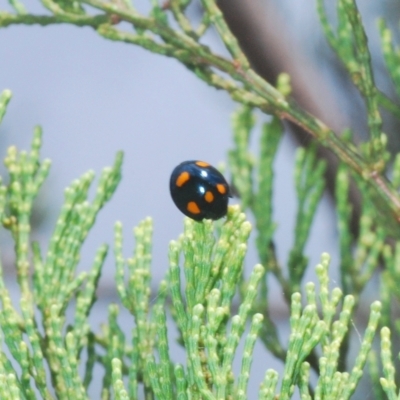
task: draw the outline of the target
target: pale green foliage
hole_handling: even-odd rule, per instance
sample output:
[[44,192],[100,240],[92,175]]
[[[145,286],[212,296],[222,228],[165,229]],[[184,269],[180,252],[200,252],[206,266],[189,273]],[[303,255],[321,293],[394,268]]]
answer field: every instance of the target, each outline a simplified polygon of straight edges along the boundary
[[[0,200],[3,226],[11,232],[16,245],[16,266],[21,295],[21,312],[12,304],[8,290],[0,278],[0,324],[5,343],[13,358],[9,360],[3,351],[0,355],[0,379],[6,382],[0,396],[33,399],[39,394],[42,398],[87,399],[94,366],[99,362],[104,368],[102,398],[135,399],[143,394],[149,399],[246,399],[255,343],[260,338],[268,348],[286,363],[282,376],[265,366],[265,380],[260,382],[259,399],[290,399],[297,385],[303,398],[312,398],[309,367],[320,370],[314,398],[349,398],[356,389],[372,345],[380,315],[380,302],[374,303],[358,356],[348,372],[340,370],[341,348],[347,341],[357,297],[349,294],[343,298],[340,288],[329,290],[328,266],[330,257],[325,254],[316,269],[320,285],[319,295],[313,283],[305,284],[305,301],[295,289],[301,287],[302,274],[290,275],[296,261],[289,257],[287,270],[277,262],[273,250],[262,252],[262,239],[272,244],[274,230],[261,231],[263,226],[272,228],[272,206],[273,160],[278,143],[280,124],[275,120],[263,125],[261,153],[258,164],[248,151],[250,132],[255,126],[250,108],[236,112],[233,122],[236,147],[231,153],[231,164],[237,163],[238,189],[247,196],[247,203],[257,218],[266,215],[268,222],[257,224],[259,236],[258,247],[265,266],[256,265],[248,279],[244,279],[243,268],[251,226],[238,206],[231,206],[226,220],[221,222],[206,221],[199,223],[186,218],[183,235],[170,243],[168,275],[161,283],[155,301],[151,301],[151,265],[152,221],[148,217],[134,229],[135,245],[133,256],[125,260],[123,256],[122,225],[118,222],[115,227],[115,281],[121,304],[132,314],[132,331],[128,338],[118,325],[119,305],[110,303],[107,326],[99,333],[93,332],[87,321],[95,296],[97,284],[107,252],[107,246],[99,247],[91,271],[75,274],[81,247],[99,211],[113,193],[120,178],[122,155],[118,154],[115,164],[101,174],[94,199],[89,203],[86,195],[95,174],[88,172],[66,189],[64,202],[46,254],[42,256],[38,244],[29,244],[29,223],[33,202],[50,166],[49,160],[40,161],[41,130],[36,128],[31,152],[21,152],[11,146],[5,160],[10,176],[8,184],[1,187]],[[315,160],[314,149],[299,151],[296,164],[295,179],[299,201],[296,228],[295,248],[303,249],[322,190],[322,165]],[[286,289],[291,312],[291,332],[287,346],[283,346],[269,314],[267,277],[270,272],[278,277]],[[178,329],[181,343],[186,352],[186,365],[177,364],[169,350],[166,305]],[[389,393],[393,386],[388,329],[381,332],[385,339],[383,388]],[[366,222],[358,249],[365,256],[349,266],[359,272],[366,259],[375,253],[366,238],[374,232]],[[66,332],[65,312],[75,298],[72,324]],[[268,180],[260,173],[256,184],[253,180],[255,166],[269,168]],[[302,249],[297,259],[303,272],[308,263]],[[234,295],[239,292],[241,300],[238,312],[233,312]],[[87,353],[83,376],[79,372],[82,353]],[[241,358],[240,372],[232,369],[234,357]],[[244,337],[244,348],[239,353],[238,344]],[[367,216],[374,210],[365,206]]]
[[[151,0],[151,13],[142,16],[130,1],[106,2],[99,0],[42,0],[50,15],[32,15],[20,0],[9,0],[14,13],[0,11],[0,26],[63,23],[92,27],[106,39],[138,45],[160,55],[176,58],[207,84],[226,91],[241,106],[232,117],[233,145],[228,157],[234,186],[241,198],[241,208],[231,205],[226,220],[195,222],[186,218],[182,235],[170,244],[168,273],[153,297],[151,293],[152,219],[143,220],[134,230],[135,243],[132,258],[123,259],[122,223],[115,223],[115,283],[120,302],[109,306],[103,331],[94,332],[88,322],[108,246],[98,248],[91,270],[76,274],[83,244],[101,208],[109,201],[120,179],[122,154],[117,154],[114,165],[102,171],[93,201],[88,200],[88,190],[95,177],[91,170],[75,181],[65,190],[65,200],[44,255],[38,243],[32,243],[30,218],[35,199],[49,171],[50,161],[40,159],[41,129],[36,127],[29,153],[10,147],[4,159],[9,177],[0,180],[0,221],[14,241],[17,279],[21,294],[19,304],[13,304],[0,269],[0,322],[2,346],[0,353],[0,398],[86,399],[97,363],[103,366],[101,399],[247,399],[256,340],[284,363],[283,373],[276,372],[265,362],[265,376],[259,387],[258,399],[290,399],[297,391],[303,399],[348,399],[356,392],[367,363],[375,399],[400,398],[392,349],[400,337],[400,320],[395,317],[400,301],[400,245],[396,242],[400,233],[400,155],[390,158],[386,136],[382,131],[381,107],[400,117],[400,108],[376,87],[367,38],[355,0],[337,0],[337,24],[330,23],[322,0],[317,0],[319,18],[328,41],[364,99],[368,117],[368,140],[357,147],[351,141],[351,132],[345,131],[340,137],[318,119],[301,109],[290,97],[290,77],[281,73],[276,88],[253,70],[214,0],[202,0],[203,14],[197,25],[185,15],[191,0],[172,0],[162,5],[156,0]],[[342,161],[336,174],[335,201],[340,250],[340,287],[329,287],[329,256],[325,253],[316,268],[319,290],[313,282],[302,282],[309,263],[305,250],[310,230],[325,187],[325,163],[316,157],[316,145],[297,151],[294,174],[298,210],[293,224],[294,238],[286,266],[277,259],[273,207],[274,161],[282,132],[281,119],[286,119],[308,131],[320,145],[330,148]],[[290,333],[287,344],[270,316],[270,276],[278,282],[290,312]],[[399,51],[383,19],[379,24],[383,55],[396,91],[400,94]],[[362,294],[373,276],[379,280],[378,300],[371,304],[368,322],[363,326],[357,319]],[[253,215],[259,261],[246,280],[243,267],[251,228],[244,211]],[[171,354],[167,318],[172,318],[187,358],[182,366]],[[229,53],[227,58],[213,52],[202,40],[209,27],[214,27]],[[357,236],[351,226],[352,207],[348,201],[352,181],[362,198]],[[259,154],[250,153],[250,144],[258,130],[253,108],[273,115],[261,128]],[[131,333],[123,332],[117,320],[122,306],[131,314]],[[355,356],[348,360],[353,325],[360,333]],[[0,123],[12,94],[7,89],[0,96]],[[381,349],[371,347],[379,327],[381,336]],[[239,359],[240,370],[233,371],[233,358]],[[66,321],[66,309],[72,310],[72,321]],[[387,178],[390,167],[392,180]]]

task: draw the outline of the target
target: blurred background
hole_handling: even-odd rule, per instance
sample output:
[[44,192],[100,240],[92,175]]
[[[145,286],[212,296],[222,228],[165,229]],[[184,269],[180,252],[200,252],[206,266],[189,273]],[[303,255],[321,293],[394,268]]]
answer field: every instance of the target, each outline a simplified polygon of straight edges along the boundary
[[[38,200],[34,218],[35,224],[34,237],[45,249],[62,203],[64,188],[90,168],[99,173],[103,167],[111,165],[118,150],[124,150],[123,179],[110,203],[103,209],[85,245],[79,269],[86,270],[90,268],[96,249],[104,242],[112,245],[114,222],[119,219],[124,224],[124,253],[129,256],[134,246],[132,228],[148,215],[154,220],[153,283],[155,290],[168,269],[168,243],[182,232],[183,217],[173,204],[168,191],[169,176],[173,168],[183,160],[203,159],[215,165],[225,162],[228,149],[232,146],[230,123],[231,114],[238,107],[227,94],[208,87],[177,61],[152,54],[138,47],[108,41],[98,36],[92,29],[60,25],[43,28],[38,26],[14,26],[0,30],[0,90],[9,88],[14,94],[0,129],[0,148],[3,159],[8,146],[15,145],[20,149],[29,149],[34,125],[40,124],[44,130],[42,157],[52,159],[51,172]],[[291,73],[295,97],[303,107],[321,118],[338,132],[349,126],[353,129],[357,140],[365,137],[366,125],[363,102],[327,44],[318,21],[315,2],[307,0],[255,0],[248,2],[237,0],[222,0],[220,4],[232,28],[256,70],[273,83],[279,72]],[[284,264],[292,243],[296,201],[293,182],[294,155],[297,144],[306,144],[308,137],[287,124],[275,163],[276,173],[274,200],[274,210],[277,227],[275,241],[280,261]],[[376,22],[377,16],[384,16],[391,27],[397,27],[400,5],[397,0],[359,0],[358,4],[365,22],[371,46],[378,85],[387,95],[394,96],[382,60]],[[322,252],[328,252],[332,255],[331,275],[334,283],[339,283],[337,271],[338,251],[334,209],[327,193],[319,208],[307,249],[311,266],[305,280],[315,279],[312,271]],[[107,303],[117,300],[114,284],[114,259],[110,250],[100,282],[99,301],[91,317],[94,331],[107,319]],[[254,362],[250,398],[255,398],[265,370],[272,367],[282,372],[282,364],[260,347]],[[287,340],[287,309],[283,302],[279,286],[272,281],[273,316],[280,329],[283,343]],[[0,234],[3,263],[10,275],[9,285],[13,285],[13,251],[8,234]],[[390,136],[392,149],[400,148],[396,122],[386,115],[384,129]],[[226,52],[214,31],[210,29],[205,39],[215,52]],[[246,263],[247,272],[257,263],[256,251],[251,243]],[[29,12],[47,13],[35,0],[25,0]],[[196,1],[189,12],[197,20],[202,9]],[[130,317],[126,315],[120,320],[127,332],[133,327]],[[149,7],[147,0],[135,0],[137,7],[144,12]],[[259,133],[256,127],[252,141],[252,147],[257,154]],[[335,1],[328,1],[327,6],[335,22]],[[184,354],[176,344],[176,361],[184,362]],[[359,397],[374,398],[367,385]],[[0,10],[11,10],[6,0],[0,0]],[[258,127],[269,117],[258,113]],[[375,298],[375,293],[370,292],[366,308]],[[321,152],[321,157],[326,157],[334,164],[327,152]],[[175,346],[176,332],[169,332]],[[93,399],[99,395],[93,387]]]

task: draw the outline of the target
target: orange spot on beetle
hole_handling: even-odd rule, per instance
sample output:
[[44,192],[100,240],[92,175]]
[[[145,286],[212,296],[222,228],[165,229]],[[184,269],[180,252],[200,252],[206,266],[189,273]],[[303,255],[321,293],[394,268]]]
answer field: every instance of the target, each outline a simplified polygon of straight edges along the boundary
[[214,198],[214,196],[212,192],[208,191],[206,192],[204,197],[207,202],[209,203],[213,202]]
[[187,204],[187,209],[190,213],[195,214],[199,214],[200,212],[200,210],[196,202],[192,201]]
[[197,161],[195,164],[201,167],[207,167],[211,164],[206,163],[208,162],[201,161]]
[[190,179],[190,174],[186,171],[185,171],[181,173],[176,180],[176,186],[181,187]]
[[216,187],[219,193],[221,194],[225,194],[227,190],[225,186],[226,185],[221,184],[217,184]]

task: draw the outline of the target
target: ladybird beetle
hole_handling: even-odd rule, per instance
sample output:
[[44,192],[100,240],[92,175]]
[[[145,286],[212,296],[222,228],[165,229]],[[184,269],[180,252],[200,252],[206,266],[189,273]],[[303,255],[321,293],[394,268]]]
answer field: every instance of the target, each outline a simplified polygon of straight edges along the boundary
[[227,214],[228,197],[231,197],[229,186],[224,177],[218,170],[206,162],[198,161],[185,161],[178,165],[173,171],[170,178],[170,191],[172,199],[177,207],[182,213],[196,221],[200,221],[204,219],[218,220]]

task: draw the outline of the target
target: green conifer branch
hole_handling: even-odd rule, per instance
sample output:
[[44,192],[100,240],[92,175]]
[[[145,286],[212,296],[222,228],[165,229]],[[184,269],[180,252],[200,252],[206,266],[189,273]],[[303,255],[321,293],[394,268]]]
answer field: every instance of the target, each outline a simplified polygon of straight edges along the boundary
[[381,329],[381,355],[383,367],[384,375],[380,380],[381,385],[387,396],[388,400],[398,400],[399,391],[395,382],[395,371],[392,359],[391,343],[390,336],[390,330],[385,327]]
[[355,298],[357,303],[360,294],[376,269],[383,251],[385,239],[389,236],[388,227],[383,224],[376,225],[375,221],[380,218],[379,210],[371,200],[372,194],[366,184],[355,175],[354,178],[362,199],[362,207],[359,225],[359,235],[357,240],[352,236],[350,225],[352,208],[348,200],[351,175],[345,166],[341,165],[338,170],[336,184],[336,198],[341,259],[341,273],[342,285],[345,293],[351,293]]
[[298,201],[298,208],[295,227],[295,241],[289,255],[289,259],[288,263],[290,284],[292,291],[294,292],[299,290],[299,286],[307,265],[308,261],[304,254],[304,248],[310,232],[312,222],[318,205],[320,201],[325,188],[324,175],[326,166],[323,161],[317,161],[314,148],[305,149],[298,149],[296,155],[295,178],[295,183]]
[[[195,28],[185,14],[189,1],[172,0],[163,6],[153,0],[150,15],[143,16],[127,1],[112,4],[89,0],[85,2],[102,10],[104,15],[89,16],[80,2],[44,0],[43,4],[53,13],[51,23],[63,22],[94,26],[100,34],[110,39],[137,44],[157,53],[177,58],[206,82],[229,92],[232,97],[244,105],[233,117],[234,145],[229,157],[235,187],[240,194],[243,207],[254,215],[260,261],[246,280],[243,270],[251,226],[238,206],[229,207],[227,218],[219,222],[185,220],[183,234],[170,244],[168,274],[160,284],[156,298],[151,300],[151,271],[152,221],[148,217],[134,229],[135,245],[132,258],[123,258],[122,223],[116,223],[114,249],[116,269],[115,280],[120,302],[131,314],[132,334],[123,331],[118,323],[119,305],[109,304],[107,324],[99,334],[93,333],[88,321],[108,246],[99,246],[91,270],[76,274],[82,246],[100,210],[111,197],[121,177],[122,154],[118,154],[113,167],[103,169],[93,201],[88,201],[88,191],[95,177],[91,170],[70,185],[46,253],[42,256],[39,244],[30,244],[30,217],[34,201],[50,167],[50,161],[40,161],[41,130],[36,128],[30,152],[19,152],[14,146],[9,149],[5,162],[10,178],[6,185],[0,182],[0,220],[15,242],[17,276],[21,291],[20,308],[13,305],[0,268],[0,323],[3,345],[0,355],[0,397],[32,399],[38,394],[43,398],[86,399],[97,363],[104,367],[101,395],[103,399],[125,399],[143,396],[148,399],[246,399],[256,341],[260,339],[272,353],[285,361],[282,377],[268,367],[259,391],[259,399],[290,399],[298,389],[302,399],[323,398],[350,399],[358,386],[367,360],[374,383],[380,381],[383,390],[373,389],[378,396],[398,397],[389,328],[398,335],[400,322],[392,319],[393,300],[400,301],[398,291],[400,247],[387,244],[388,235],[395,231],[389,222],[392,216],[387,213],[381,219],[378,208],[399,210],[396,190],[400,185],[400,156],[395,160],[392,186],[379,175],[387,160],[386,139],[381,133],[378,105],[382,96],[374,85],[366,38],[354,0],[339,0],[338,5],[338,35],[333,34],[322,9],[320,13],[329,40],[336,46],[341,57],[346,57],[360,91],[367,96],[371,140],[358,150],[348,139],[348,132],[340,138],[286,97],[291,93],[287,75],[281,75],[276,89],[263,81],[251,68],[213,0],[203,0],[205,12],[199,26]],[[341,156],[343,162],[339,169],[336,189],[341,254],[342,288],[330,288],[328,275],[329,257],[325,253],[316,269],[320,292],[311,281],[302,287],[301,282],[308,263],[304,250],[314,215],[323,191],[324,164],[316,161],[313,147],[297,152],[295,183],[299,203],[295,226],[295,238],[286,273],[275,255],[272,192],[274,172],[273,163],[282,129],[278,117],[290,119],[312,132]],[[362,292],[383,259],[387,268],[381,275],[381,301],[372,303],[369,320],[357,354],[348,369],[345,362],[354,315]],[[272,274],[277,279],[290,305],[290,336],[286,350],[270,316],[268,278]],[[349,177],[353,177],[363,198],[358,240],[354,240],[349,227],[351,209],[348,204]],[[262,126],[260,156],[255,158],[248,149],[255,126],[253,107],[274,113],[276,117]],[[232,58],[221,58],[201,43],[201,37],[210,25],[215,25]],[[166,305],[178,329],[179,342],[186,352],[186,366],[177,364],[170,349]],[[376,354],[370,349],[380,322],[383,372],[379,370]],[[15,24],[29,16],[23,5],[14,0]],[[0,121],[11,95],[8,90],[0,94]],[[135,33],[118,31],[119,21],[132,22]],[[65,314],[73,301],[73,312],[70,327]],[[234,358],[239,358],[241,365],[237,373],[232,367]],[[311,368],[317,373],[317,382],[310,382]],[[81,354],[87,354],[87,361],[81,370]],[[4,13],[0,13],[0,26],[7,24]],[[393,57],[393,48],[388,49],[385,57]],[[235,298],[240,293],[240,305],[236,309]],[[387,47],[390,39],[382,27]],[[177,23],[172,27],[169,12]]]
[[267,270],[271,270],[277,277],[281,284],[283,283],[280,275],[279,267],[276,262],[276,258],[271,247],[274,232],[276,228],[276,224],[273,220],[273,213],[272,200],[274,176],[274,168],[273,164],[282,133],[282,127],[280,121],[275,117],[271,122],[263,124],[260,142],[260,151],[257,177],[258,187],[258,191],[255,197],[253,211],[256,219],[257,237],[256,242],[259,256],[263,265],[266,265]]
[[112,376],[113,390],[115,395],[115,399],[118,400],[128,400],[129,398],[128,392],[126,391],[122,378],[122,369],[121,362],[118,358],[114,358],[112,361]]
[[29,246],[30,220],[33,202],[44,180],[47,176],[50,168],[50,164],[49,160],[44,160],[43,164],[39,164],[38,153],[41,143],[41,129],[35,129],[31,153],[21,152],[20,154],[15,147],[11,146],[8,150],[7,156],[4,162],[10,173],[10,182],[8,185],[8,192],[10,208],[9,213],[3,220],[3,225],[10,229],[14,239],[16,248],[18,279],[23,296],[30,297],[29,280],[29,262],[28,258]]
[[[365,100],[368,113],[368,124],[370,129],[371,137],[375,139],[377,147],[373,150],[374,145],[371,141],[372,148],[369,151],[377,151],[377,158],[376,162],[380,160],[385,151],[380,142],[381,128],[382,122],[378,106],[383,106],[397,116],[399,115],[399,107],[383,93],[378,90],[374,82],[374,76],[372,68],[370,53],[368,47],[368,39],[363,27],[362,20],[355,1],[353,0],[337,0],[337,17],[338,19],[336,36],[333,30],[326,13],[323,0],[317,0],[317,8],[321,24],[323,28],[327,41],[334,50],[347,70],[354,84],[363,96]],[[380,26],[382,38],[384,27],[382,22]],[[385,56],[388,42],[383,48]]]
[[273,400],[276,398],[275,393],[278,382],[279,376],[277,372],[273,370],[269,369],[266,373],[263,382],[261,383],[258,400]]
[[[291,100],[285,97],[281,92],[265,81],[250,68],[247,59],[224,21],[221,13],[213,0],[204,0],[204,26],[199,30],[203,32],[211,23],[215,26],[231,55],[231,59],[224,58],[212,52],[207,46],[203,45],[184,12],[188,2],[183,4],[173,1],[162,8],[155,1],[149,17],[139,14],[133,6],[123,2],[117,4],[104,2],[100,0],[85,0],[81,3],[71,3],[60,1],[45,0],[43,4],[53,13],[53,17],[59,22],[66,22],[77,25],[90,25],[96,27],[101,35],[113,40],[129,42],[142,46],[153,52],[176,58],[209,84],[217,88],[227,90],[235,100],[288,120],[304,128],[323,145],[329,147],[353,171],[360,175],[375,190],[385,207],[386,218],[400,220],[400,197],[383,174],[387,157],[385,148],[386,140],[381,131],[381,121],[378,104],[384,96],[379,95],[374,84],[366,38],[354,0],[338,0],[339,14],[338,41],[334,35],[323,12],[323,3],[319,3],[321,20],[331,44],[337,49],[340,57],[347,62],[349,69],[366,101],[371,139],[366,145],[364,154],[345,143],[321,121],[302,110]],[[99,23],[104,16],[90,16],[84,12],[84,4],[90,5],[110,16],[110,22]],[[4,14],[0,27],[14,23],[23,23],[23,18],[28,18],[30,14],[16,14],[17,20],[11,21],[8,13]],[[129,22],[135,27],[135,34],[119,30],[111,24],[118,24],[119,20]],[[178,23],[179,29],[169,27],[167,15],[170,10]]]
[[103,24],[110,23],[110,15],[102,14],[94,16],[90,15],[74,15],[70,16],[58,15],[46,15],[22,14],[11,14],[0,10],[0,27],[3,28],[14,25],[38,25],[43,26],[63,24],[73,24],[79,27],[88,26],[92,27],[96,29]]
[[[368,46],[368,41],[355,0],[342,0],[343,17],[347,17],[351,28],[354,53],[354,60],[357,64],[357,70],[352,70],[353,81],[359,84],[357,85],[365,100],[368,113],[368,124],[370,131],[371,143],[370,156],[373,161],[378,162],[382,161],[382,155],[383,151],[381,137],[382,121],[378,105],[377,89],[375,85],[371,62],[371,57]],[[342,40],[349,40],[349,37],[347,37]]]
[[398,69],[398,63],[400,55],[399,48],[394,46],[391,31],[387,27],[385,22],[383,19],[379,19],[378,24],[382,45],[382,51],[386,64],[387,69],[394,84],[394,88],[400,97],[400,72]]
[[373,349],[369,352],[368,361],[368,371],[371,378],[371,384],[374,398],[378,400],[385,400],[386,398],[384,391],[380,382],[381,375],[380,364],[378,357],[377,351]]
[[6,111],[7,105],[11,99],[11,91],[9,90],[5,90],[1,92],[0,97],[0,123],[1,123],[3,118]]
[[[299,150],[297,165],[295,171],[295,179],[299,202],[296,225],[294,246],[290,254],[288,266],[289,272],[289,278],[285,278],[274,253],[273,236],[275,226],[272,220],[272,203],[273,161],[279,142],[281,127],[279,122],[276,118],[269,123],[264,124],[261,139],[258,171],[258,192],[253,181],[255,161],[253,156],[249,151],[250,136],[255,122],[250,108],[245,107],[234,114],[233,125],[235,148],[229,152],[230,166],[232,171],[234,187],[238,190],[244,207],[250,208],[255,217],[259,235],[257,241],[260,258],[267,267],[267,272],[272,272],[278,280],[284,291],[285,299],[290,300],[291,294],[300,288],[301,280],[307,266],[307,260],[303,253],[304,248],[315,212],[321,198],[324,187],[323,175],[324,171],[324,163],[316,162],[314,149]],[[279,343],[274,325],[269,317],[267,274],[262,283],[259,299],[255,309],[265,315],[265,322],[260,336],[268,348],[277,356],[283,359],[285,355],[285,351]],[[317,370],[317,364],[310,359],[312,367]]]
[[93,266],[85,280],[84,288],[77,293],[76,298],[76,308],[73,325],[73,331],[74,335],[73,337],[75,341],[74,345],[76,356],[79,356],[82,349],[88,345],[90,331],[90,327],[87,320],[92,307],[96,299],[96,291],[104,261],[107,255],[108,247],[104,245],[99,248],[96,255]]
[[87,391],[90,384],[93,378],[93,371],[96,361],[95,340],[94,335],[90,332],[87,337],[87,344],[86,348],[87,352],[87,359],[85,364],[83,380],[83,385],[86,390]]
[[[46,259],[42,258],[38,244],[32,245],[33,257],[33,280],[30,276],[30,219],[33,203],[42,184],[48,173],[50,164],[49,160],[41,162],[39,158],[41,143],[41,131],[38,127],[34,132],[34,136],[30,152],[18,152],[14,146],[9,148],[5,162],[10,176],[8,187],[1,186],[0,202],[3,227],[10,230],[15,243],[17,276],[21,291],[20,314],[14,308],[2,277],[0,281],[0,297],[2,306],[0,316],[7,346],[22,368],[20,378],[16,379],[21,396],[25,398],[36,398],[32,385],[32,380],[43,399],[51,399],[44,362],[48,363],[55,392],[59,398],[87,398],[86,390],[78,373],[78,363],[80,352],[86,344],[90,329],[87,320],[94,298],[101,267],[107,250],[104,246],[100,249],[92,271],[88,274],[83,273],[74,279],[74,272],[79,256],[80,248],[100,209],[109,198],[120,178],[121,155],[118,155],[114,168],[104,169],[92,206],[86,200],[88,186],[92,178],[92,174],[85,175],[82,181],[77,181],[67,193],[67,199],[73,199],[63,209],[53,236]],[[74,329],[65,335],[64,330],[65,318],[64,313],[68,303],[76,294],[77,300],[77,309]],[[41,332],[35,312],[36,305],[42,312],[44,336]],[[13,373],[12,366],[7,373]],[[5,366],[12,364],[2,361]],[[86,211],[83,216],[79,211]]]

